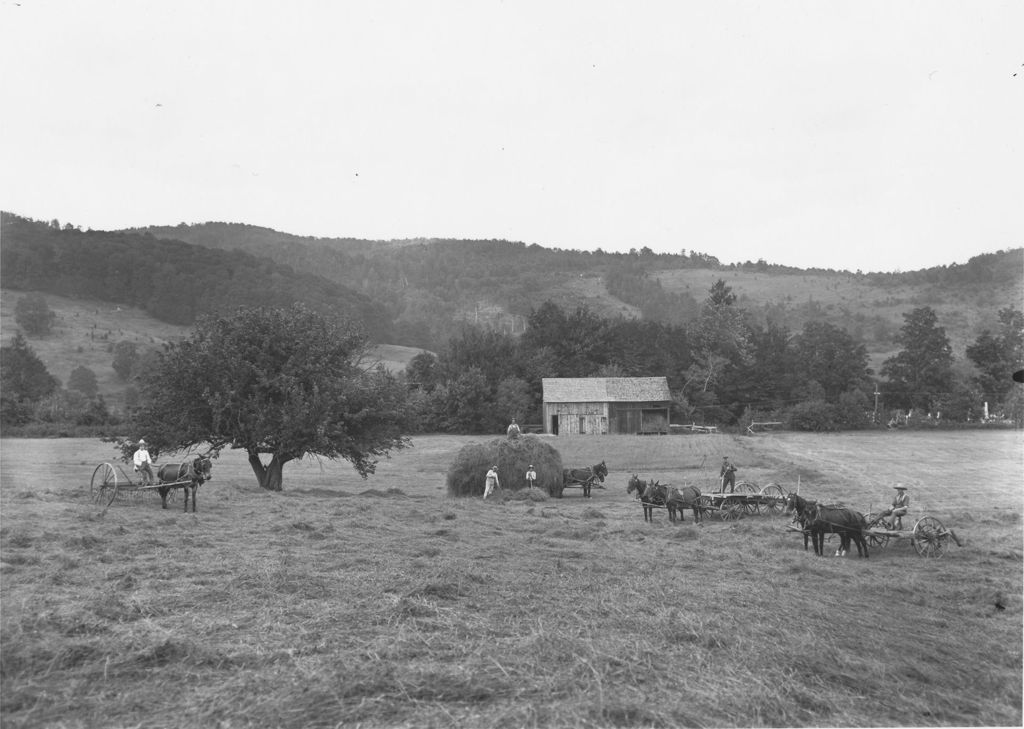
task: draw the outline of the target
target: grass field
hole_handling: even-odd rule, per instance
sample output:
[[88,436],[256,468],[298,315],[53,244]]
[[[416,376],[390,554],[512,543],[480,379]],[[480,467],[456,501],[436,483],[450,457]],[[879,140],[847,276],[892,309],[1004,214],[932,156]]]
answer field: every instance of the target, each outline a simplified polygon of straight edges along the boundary
[[[836,435],[585,437],[551,439],[567,466],[608,462],[609,481],[587,501],[574,489],[563,499],[451,499],[445,492],[445,471],[461,446],[487,438],[421,436],[364,482],[347,464],[311,460],[286,466],[284,493],[260,491],[242,453],[227,452],[214,464],[214,479],[200,489],[198,514],[161,510],[156,495],[102,509],[88,499],[89,474],[115,452],[96,440],[2,440],[0,454],[0,711],[5,727],[203,727],[1020,726],[1022,722],[1022,497],[1024,434],[1002,431],[953,433],[867,433]],[[661,511],[649,525],[624,489],[631,473],[711,489],[722,454],[739,465],[739,479],[777,483],[808,496],[866,509],[890,500],[896,480],[910,485],[914,516],[936,515],[965,542],[937,560],[921,559],[905,541],[872,552],[870,559],[815,557],[780,516],[669,524]]]

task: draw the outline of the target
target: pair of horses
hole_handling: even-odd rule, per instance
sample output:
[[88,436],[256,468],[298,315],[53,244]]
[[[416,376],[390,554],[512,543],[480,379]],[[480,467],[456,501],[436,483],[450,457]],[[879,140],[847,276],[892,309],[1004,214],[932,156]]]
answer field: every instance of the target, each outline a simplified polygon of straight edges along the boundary
[[668,512],[669,520],[674,523],[678,517],[681,522],[685,522],[685,516],[684,509],[691,508],[694,516],[694,521],[699,523],[702,519],[702,513],[699,501],[701,493],[695,486],[686,486],[678,488],[655,481],[649,481],[645,482],[639,478],[637,474],[633,474],[627,485],[627,493],[634,494],[642,501],[645,522],[653,521],[653,510],[657,507],[664,507]]
[[212,463],[210,457],[200,455],[190,461],[160,466],[156,473],[157,484],[170,484],[157,486],[160,495],[163,509],[167,509],[167,496],[173,488],[181,487],[184,494],[184,511],[188,511],[189,498],[191,495],[192,511],[196,512],[196,498],[198,487],[203,483],[211,479]]
[[840,548],[836,551],[837,556],[845,555],[849,549],[851,540],[856,544],[859,557],[868,558],[867,541],[863,533],[868,527],[865,517],[861,513],[845,507],[824,505],[804,498],[794,493],[788,493],[786,500],[786,513],[793,513],[804,534],[804,545],[807,550],[808,535],[812,539],[816,556],[824,556],[824,541],[826,533],[834,533],[840,536]]
[[582,487],[583,491],[583,496],[589,498],[591,490],[595,480],[603,483],[608,474],[608,468],[603,460],[601,463],[587,468],[577,469],[563,469],[563,488],[572,485],[578,485]]

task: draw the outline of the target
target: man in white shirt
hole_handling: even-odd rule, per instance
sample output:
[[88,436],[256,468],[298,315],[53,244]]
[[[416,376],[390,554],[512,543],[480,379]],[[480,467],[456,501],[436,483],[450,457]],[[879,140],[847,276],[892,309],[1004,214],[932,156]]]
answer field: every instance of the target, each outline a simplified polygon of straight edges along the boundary
[[498,466],[494,465],[491,469],[488,470],[485,480],[485,489],[483,497],[485,500],[494,490],[494,489],[500,486],[497,472]]
[[133,458],[134,462],[134,471],[140,473],[142,477],[142,485],[148,485],[155,483],[155,476],[152,468],[153,464],[148,451],[146,442],[141,438]]

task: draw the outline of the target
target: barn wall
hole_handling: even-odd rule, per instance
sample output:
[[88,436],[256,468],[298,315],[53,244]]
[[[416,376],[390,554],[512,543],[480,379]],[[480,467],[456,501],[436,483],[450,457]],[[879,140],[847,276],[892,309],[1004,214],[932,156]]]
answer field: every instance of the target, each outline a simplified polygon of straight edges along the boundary
[[610,432],[624,434],[651,433],[668,433],[669,415],[668,404],[660,401],[645,402],[611,403],[610,421],[612,425]]
[[[634,434],[644,432],[668,433],[669,411],[667,402],[609,403],[580,402],[576,403],[543,403],[544,432],[562,435],[597,434],[611,433],[616,434]],[[557,418],[557,431],[552,423]]]
[[553,433],[552,420],[557,417],[557,434],[562,435],[600,434],[609,432],[608,403],[591,403],[582,402],[578,403],[543,403],[544,423],[545,433]]

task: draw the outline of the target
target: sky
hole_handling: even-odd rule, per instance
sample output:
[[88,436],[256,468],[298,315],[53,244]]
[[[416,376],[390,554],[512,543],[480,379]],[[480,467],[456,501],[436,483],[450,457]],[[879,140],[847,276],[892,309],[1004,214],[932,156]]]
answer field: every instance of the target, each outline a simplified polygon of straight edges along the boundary
[[710,253],[725,263],[762,260],[783,265],[869,271],[904,271],[968,261],[971,256],[1024,246],[1024,4],[1018,0],[809,2],[476,0],[309,2],[0,0],[0,210],[95,229],[225,221],[263,226],[298,235],[369,238],[500,238],[560,249]]

